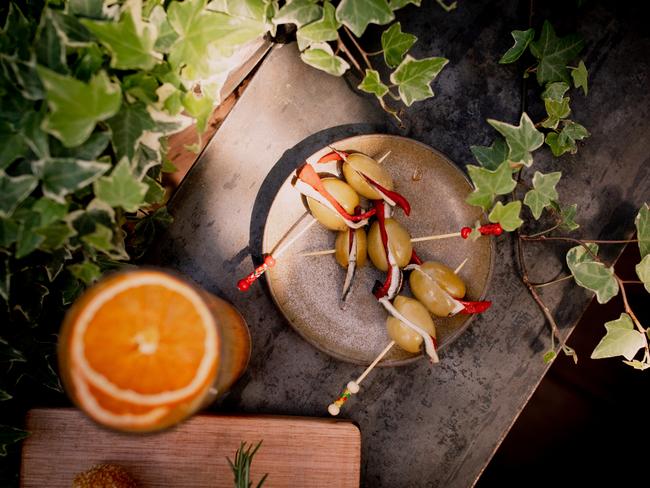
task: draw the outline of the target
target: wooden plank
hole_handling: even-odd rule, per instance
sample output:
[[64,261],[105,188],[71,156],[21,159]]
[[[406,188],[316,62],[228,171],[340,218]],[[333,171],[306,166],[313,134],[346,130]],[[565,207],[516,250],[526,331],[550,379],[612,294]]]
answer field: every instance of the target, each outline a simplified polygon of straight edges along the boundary
[[214,415],[198,415],[170,430],[154,434],[127,434],[107,430],[97,425],[76,409],[34,409],[27,414],[27,429],[33,434],[24,442],[21,471],[21,487],[28,488],[70,488],[74,475],[100,463],[113,463],[123,466],[141,486],[149,488],[162,487],[216,487],[233,488],[233,478],[225,456],[232,458],[241,441],[253,443],[263,440],[263,444],[254,459],[252,467],[253,479],[257,480],[265,473],[270,473],[265,487],[359,487],[360,433],[358,428],[350,422],[327,419],[313,419],[298,417]]

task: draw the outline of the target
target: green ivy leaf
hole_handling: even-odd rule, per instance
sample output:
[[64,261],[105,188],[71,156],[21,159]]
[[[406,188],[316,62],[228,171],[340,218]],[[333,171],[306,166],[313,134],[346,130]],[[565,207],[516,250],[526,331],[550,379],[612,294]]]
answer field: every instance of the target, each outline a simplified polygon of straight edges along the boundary
[[502,202],[498,201],[488,216],[491,223],[499,223],[504,230],[510,232],[518,228],[523,224],[523,220],[519,217],[522,205],[520,201],[511,202],[504,206]]
[[68,0],[68,6],[71,13],[79,16],[97,19],[103,18],[103,0]]
[[387,65],[393,68],[398,67],[404,56],[417,40],[417,37],[411,34],[402,32],[400,22],[396,22],[381,34],[381,42],[385,61]]
[[552,201],[558,199],[558,194],[555,188],[561,177],[562,172],[554,172],[546,174],[536,171],[533,177],[533,189],[527,192],[524,199],[524,203],[530,208],[533,215],[536,220],[540,218],[544,208],[549,207]]
[[335,76],[340,76],[348,70],[350,66],[344,59],[334,54],[330,46],[326,43],[321,43],[312,45],[300,55],[303,62],[311,66],[326,72]]
[[570,78],[566,65],[580,53],[584,45],[582,38],[577,34],[572,34],[562,38],[557,37],[554,29],[548,21],[544,21],[539,39],[530,43],[530,49],[532,53],[539,61],[536,74],[539,85],[542,85],[548,82],[563,81],[570,83]]
[[635,269],[637,274],[639,278],[644,284],[646,290],[650,293],[650,253],[642,259],[640,263],[636,265]]
[[12,176],[8,175],[2,170],[0,170],[0,217],[7,217],[11,215],[19,204],[35,189],[38,184],[38,179],[31,175]]
[[0,217],[0,247],[8,247],[16,241],[18,237],[18,224],[13,220]]
[[112,207],[120,207],[129,212],[135,212],[144,202],[144,197],[148,189],[147,185],[135,179],[127,159],[122,159],[115,167],[110,176],[103,176],[94,183],[94,190],[97,197]]
[[557,229],[570,232],[580,227],[580,225],[575,222],[575,218],[577,211],[577,205],[575,204],[564,206],[560,205],[559,203],[554,201],[555,202],[551,202],[551,207],[555,209],[559,216],[561,224]]
[[121,102],[121,92],[119,84],[110,82],[106,73],[102,71],[92,77],[88,84],[68,76],[64,76],[47,69],[39,67],[38,72],[46,89],[48,105],[51,111],[46,118],[43,128],[63,142],[66,147],[72,147],[80,145],[88,139],[98,121],[104,120],[114,115],[119,110]]
[[551,350],[548,350],[543,356],[543,360],[545,364],[549,364],[550,363],[557,357],[557,353],[555,351]]
[[161,5],[157,5],[153,9],[149,17],[149,21],[156,26],[158,33],[154,46],[154,50],[161,53],[169,53],[171,47],[178,38],[179,37],[172,27],[168,20],[166,11]]
[[157,36],[156,29],[139,18],[139,12],[134,14],[128,9],[123,12],[119,21],[98,22],[84,19],[81,23],[91,31],[108,50],[112,54],[110,66],[116,69],[129,70],[127,69],[149,70],[162,58],[155,53],[154,48]]
[[469,204],[482,207],[486,212],[492,206],[495,196],[509,193],[516,187],[516,182],[512,177],[512,172],[509,164],[506,160],[495,170],[489,170],[478,166],[468,165],[467,168],[469,175],[474,185],[475,189],[466,200]]
[[642,258],[650,254],[650,208],[646,202],[640,209],[635,219],[635,224],[637,231],[637,236],[640,253]]
[[76,232],[68,223],[62,222],[56,222],[47,226],[35,230],[35,233],[43,238],[42,242],[37,246],[41,249],[49,251],[55,250],[63,246],[68,241],[70,237],[74,236]]
[[623,363],[632,367],[635,369],[642,370],[642,371],[647,369],[650,368],[650,364],[637,360],[628,361],[624,360]]
[[182,2],[172,1],[167,10],[169,23],[179,36],[169,50],[169,62],[176,69],[183,69],[183,76],[187,79],[207,78],[215,74],[211,65],[212,55],[211,50],[215,50],[223,56],[230,56],[236,47],[240,46],[264,34],[266,29],[265,23],[246,17],[238,17],[219,12],[215,12],[205,9],[206,0],[187,0]]
[[397,85],[401,99],[408,106],[417,101],[423,100],[435,96],[430,85],[448,62],[447,59],[440,57],[433,57],[417,60],[409,55],[407,55],[390,77],[391,82]]
[[577,152],[576,140],[582,140],[590,136],[590,134],[585,127],[575,122],[569,120],[565,120],[563,129],[559,134],[555,132],[550,132],[546,137],[546,143],[550,148],[554,156],[558,157],[567,152],[574,154]]
[[68,158],[72,158],[90,161],[98,159],[107,147],[111,139],[111,131],[94,131],[91,135],[83,144],[72,148],[66,148],[60,145],[54,148],[52,152],[54,157]]
[[390,8],[394,11],[402,8],[409,4],[413,4],[419,7],[421,4],[421,0],[390,0],[389,3]]
[[118,113],[106,121],[112,132],[113,136],[111,142],[118,160],[126,156],[129,160],[133,159],[135,153],[137,141],[145,131],[154,129],[156,125],[146,108],[146,106],[143,102],[129,103],[124,102]]
[[571,68],[571,76],[573,80],[575,88],[582,88],[585,96],[587,96],[588,92],[588,72],[585,65],[582,59],[579,63],[577,68]]
[[536,129],[528,115],[524,112],[521,116],[519,126],[512,125],[492,119],[487,119],[487,122],[491,125],[504,137],[509,148],[509,160],[514,163],[521,163],[528,167],[532,165],[533,161],[532,152],[540,147],[544,142],[544,137],[542,133]]
[[535,36],[535,30],[531,28],[525,31],[515,30],[510,33],[516,43],[503,55],[499,61],[499,63],[504,64],[512,63],[519,59]]
[[[567,254],[566,258],[567,264],[572,273],[577,284],[580,286],[596,293],[598,302],[602,304],[607,302],[619,293],[619,286],[614,274],[613,269],[607,267],[602,263],[595,261],[592,255],[586,251],[584,247],[580,245],[570,249]],[[590,243],[586,245],[591,251],[596,256],[599,248],[596,244]]]
[[0,171],[6,168],[17,159],[24,156],[27,151],[27,147],[22,136],[18,133],[8,124],[4,123],[0,123],[0,141],[3,141],[0,145]]
[[542,94],[547,114],[547,119],[542,122],[542,126],[548,128],[556,129],[560,120],[568,117],[571,112],[569,104],[571,98],[563,96],[569,88],[569,85],[563,82],[548,83],[546,90]]
[[364,78],[357,88],[365,92],[373,94],[380,98],[388,93],[388,87],[381,81],[380,76],[378,71],[374,70],[366,69]]
[[295,24],[298,28],[315,21],[321,18],[322,14],[322,8],[318,5],[316,0],[292,0],[291,2],[284,5],[273,19],[273,23],[277,25],[290,23]]
[[639,331],[635,330],[632,320],[628,314],[622,313],[617,320],[606,322],[605,326],[607,333],[593,351],[591,357],[593,359],[599,359],[619,356],[623,356],[630,362],[639,350],[644,347],[646,342],[644,336]]
[[9,400],[13,398],[12,395],[5,391],[1,389],[0,390],[0,402]]
[[113,232],[110,228],[96,222],[94,231],[81,237],[81,240],[90,246],[106,254],[110,255],[110,254],[114,247],[112,242],[113,236]]
[[196,119],[196,127],[199,134],[201,134],[206,130],[209,119],[212,114],[214,105],[214,100],[204,94],[200,96],[191,91],[183,94],[182,100],[182,104],[188,114]]
[[323,43],[327,41],[332,41],[338,39],[338,30],[341,25],[336,18],[336,9],[330,2],[326,1],[323,7],[323,14],[321,19],[299,28],[296,34],[299,48],[302,51],[314,43]]
[[48,8],[42,11],[41,20],[36,35],[35,46],[36,58],[38,63],[64,75],[69,73],[63,34],[58,28],[53,19],[52,11]]
[[497,169],[508,157],[509,149],[504,139],[497,137],[491,146],[470,146],[470,149],[476,160],[486,169],[493,170]]
[[163,186],[157,181],[149,176],[145,175],[142,181],[148,186],[148,190],[144,197],[146,203],[151,204],[160,204],[163,202],[165,195],[165,190]]
[[82,263],[69,265],[67,268],[76,278],[80,280],[87,285],[91,285],[99,279],[101,275],[101,271],[99,267],[95,264],[89,261],[86,261]]
[[93,161],[87,161],[70,158],[49,158],[32,162],[32,169],[39,177],[42,181],[42,188],[44,195],[58,202],[65,203],[65,196],[90,184],[106,172],[110,168],[110,164]]
[[7,341],[0,337],[0,363],[26,362],[26,359],[23,353],[10,345]]
[[389,23],[394,19],[394,14],[386,0],[341,0],[336,10],[336,16],[339,21],[353,32],[357,37],[361,37],[369,24],[372,23],[382,25]]
[[29,432],[16,428],[9,426],[4,425],[0,425],[0,457],[5,456],[8,454],[7,447],[18,442],[19,442],[29,436]]

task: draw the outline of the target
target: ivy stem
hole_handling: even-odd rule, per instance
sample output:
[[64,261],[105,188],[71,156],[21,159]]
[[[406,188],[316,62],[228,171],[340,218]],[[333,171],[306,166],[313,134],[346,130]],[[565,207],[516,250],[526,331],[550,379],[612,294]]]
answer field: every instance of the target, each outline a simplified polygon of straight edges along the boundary
[[554,284],[567,280],[572,279],[574,275],[570,275],[557,279],[551,280],[546,282],[538,283],[529,283],[536,288],[540,288]]
[[343,52],[353,65],[360,73],[363,77],[364,73],[364,72],[356,59],[350,52],[343,42],[340,37],[338,38],[337,39],[337,47]]
[[644,282],[637,280],[620,280],[621,283],[626,284],[637,284],[641,285],[645,284]]
[[522,238],[529,239],[538,237],[549,233],[556,229],[562,225],[561,221],[558,222],[558,223],[551,227],[543,231],[534,234],[521,236]]
[[349,30],[347,26],[344,26],[344,30],[352,41],[354,45],[358,51],[361,55],[366,65],[370,69],[374,69],[368,58],[368,54],[360,45],[357,41],[353,33]]
[[648,337],[646,331],[634,313],[628,301],[626,292],[625,287],[624,281],[620,279],[616,274],[615,277],[619,284],[624,304],[624,308],[632,320],[639,332],[643,335],[645,342],[645,346],[644,359],[650,356],[650,347],[648,343]]
[[520,238],[524,240],[531,241],[561,241],[572,242],[580,244],[584,246],[588,243],[605,244],[620,244],[637,243],[638,239],[607,240],[583,239],[578,239],[566,237],[558,236],[552,236],[538,235],[532,234],[534,235],[521,235]]

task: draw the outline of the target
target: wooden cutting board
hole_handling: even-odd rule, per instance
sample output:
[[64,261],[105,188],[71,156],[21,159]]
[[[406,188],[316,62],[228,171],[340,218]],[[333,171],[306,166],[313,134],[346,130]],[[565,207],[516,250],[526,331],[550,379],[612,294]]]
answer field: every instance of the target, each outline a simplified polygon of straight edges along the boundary
[[126,434],[107,430],[97,425],[76,409],[34,409],[27,414],[27,428],[32,434],[23,444],[21,475],[21,486],[27,488],[70,488],[75,475],[99,463],[114,463],[123,466],[143,488],[202,487],[233,488],[233,478],[225,456],[232,458],[241,441],[253,443],[263,440],[262,446],[255,457],[251,468],[255,484],[265,472],[269,474],[265,488],[282,487],[358,487],[360,472],[360,431],[353,423],[338,420],[292,417],[229,415],[198,415],[170,430],[155,434]]

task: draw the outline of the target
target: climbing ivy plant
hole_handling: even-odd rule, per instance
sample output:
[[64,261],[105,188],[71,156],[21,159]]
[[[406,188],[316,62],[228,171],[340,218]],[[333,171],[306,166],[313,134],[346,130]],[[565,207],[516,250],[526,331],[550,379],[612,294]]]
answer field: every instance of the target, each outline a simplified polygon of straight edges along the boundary
[[[593,351],[591,358],[622,357],[624,363],[636,369],[643,370],[650,368],[649,329],[641,324],[628,302],[625,287],[643,285],[650,293],[650,214],[647,202],[642,206],[636,218],[637,239],[630,240],[598,241],[566,235],[580,228],[576,221],[577,205],[562,202],[556,187],[562,176],[561,171],[545,173],[536,170],[531,174],[534,164],[534,153],[546,144],[555,157],[577,152],[579,142],[589,137],[589,130],[573,119],[569,93],[579,91],[584,96],[588,96],[588,73],[585,63],[577,58],[585,46],[582,38],[575,33],[559,38],[550,22],[545,20],[537,37],[534,28],[512,31],[514,45],[504,53],[499,62],[503,64],[513,63],[527,54],[532,63],[523,72],[524,79],[534,75],[540,88],[546,116],[535,124],[524,109],[517,124],[487,119],[498,134],[491,146],[472,146],[471,150],[479,165],[468,165],[468,171],[475,188],[466,201],[487,211],[490,222],[499,222],[505,230],[515,232],[520,270],[524,283],[543,312],[551,327],[552,348],[542,356],[547,363],[557,356],[555,340],[559,341],[559,348],[577,361],[577,354],[564,343],[555,320],[539,293],[539,288],[572,278],[578,285],[594,293],[599,304],[606,303],[621,293],[625,309],[619,319],[605,323],[606,334]],[[566,262],[570,275],[544,283],[534,283],[529,277],[523,249],[524,242],[558,242],[574,243],[566,255]],[[599,244],[617,244],[637,241],[642,260],[636,267],[639,282],[624,281],[598,256]],[[549,217],[551,224],[535,233],[523,234],[519,229],[526,222],[533,228],[540,225],[543,217]],[[533,218],[522,219],[522,210],[525,206],[530,211],[524,214]]]

